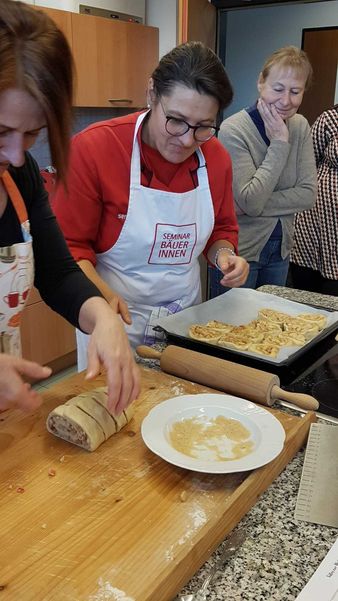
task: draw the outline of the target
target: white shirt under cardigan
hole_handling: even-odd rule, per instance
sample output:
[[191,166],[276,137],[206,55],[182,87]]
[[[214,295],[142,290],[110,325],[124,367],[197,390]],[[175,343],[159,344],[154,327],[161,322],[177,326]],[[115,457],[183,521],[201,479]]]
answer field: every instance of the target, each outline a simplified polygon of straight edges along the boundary
[[293,242],[294,213],[312,208],[316,199],[317,179],[315,160],[309,124],[303,116],[298,114],[287,120],[289,131],[289,142],[272,140],[268,147],[246,110],[242,110],[223,121],[218,139],[230,153],[233,165],[233,190],[239,226],[239,254],[249,261],[257,261],[262,250],[280,219],[282,227],[282,242],[281,253],[283,259],[289,256]]

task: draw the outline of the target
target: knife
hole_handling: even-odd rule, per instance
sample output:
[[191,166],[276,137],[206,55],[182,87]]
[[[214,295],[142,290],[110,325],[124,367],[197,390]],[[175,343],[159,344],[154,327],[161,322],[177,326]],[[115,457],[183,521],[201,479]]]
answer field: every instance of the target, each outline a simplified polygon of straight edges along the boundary
[[223,567],[225,563],[238,549],[243,543],[246,538],[246,531],[243,529],[239,529],[231,534],[229,538],[224,542],[221,554],[207,576],[202,585],[196,592],[185,595],[179,597],[178,601],[206,601],[207,597],[206,592],[211,582],[214,578],[217,572]]

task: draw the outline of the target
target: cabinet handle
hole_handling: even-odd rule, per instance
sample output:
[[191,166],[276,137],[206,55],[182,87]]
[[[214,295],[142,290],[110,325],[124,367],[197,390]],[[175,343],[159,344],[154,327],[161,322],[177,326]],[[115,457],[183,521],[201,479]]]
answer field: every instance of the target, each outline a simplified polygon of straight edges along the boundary
[[121,102],[127,103],[131,103],[134,102],[130,99],[122,98],[111,98],[113,99],[108,99],[108,102],[112,103]]

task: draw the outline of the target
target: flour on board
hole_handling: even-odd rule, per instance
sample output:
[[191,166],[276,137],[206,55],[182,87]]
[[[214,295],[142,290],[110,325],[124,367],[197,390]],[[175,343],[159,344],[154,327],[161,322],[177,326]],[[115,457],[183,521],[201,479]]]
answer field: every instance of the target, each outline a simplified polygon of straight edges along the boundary
[[101,577],[98,582],[99,589],[94,595],[90,595],[88,601],[135,601],[135,599],[126,595],[124,592],[119,589],[114,587],[107,581],[104,582]]

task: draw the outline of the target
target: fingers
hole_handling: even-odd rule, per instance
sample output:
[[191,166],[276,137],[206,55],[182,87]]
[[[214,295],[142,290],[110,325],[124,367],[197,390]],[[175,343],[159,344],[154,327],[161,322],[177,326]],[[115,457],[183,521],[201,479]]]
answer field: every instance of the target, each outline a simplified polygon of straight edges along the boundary
[[248,276],[249,270],[249,266],[245,259],[241,257],[229,257],[229,266],[227,271],[220,282],[223,286],[232,287],[238,287],[244,284]]
[[33,379],[44,379],[50,376],[52,372],[51,368],[45,366],[41,366],[41,365],[35,362],[28,361],[18,357],[13,357],[13,361],[12,363],[14,368],[21,374],[29,377]]
[[114,295],[112,299],[109,302],[109,304],[114,311],[116,313],[120,314],[120,315],[124,322],[130,325],[132,322],[127,303],[119,296],[118,295]]
[[85,379],[88,380],[92,379],[99,375],[100,371],[100,361],[95,347],[92,343],[91,339],[88,346],[87,357],[87,366]]
[[108,409],[111,413],[115,415],[119,415],[122,411],[125,406],[127,393],[127,387],[123,378],[122,375],[123,368],[117,367],[111,364],[106,366],[107,374],[108,398],[107,403]]
[[30,384],[24,383],[18,374],[13,370],[10,375],[10,381],[8,382],[0,381],[0,409],[3,410],[11,408],[18,408],[23,411],[30,412],[34,410],[40,406],[42,402],[42,398],[36,391],[31,388]]
[[111,413],[119,415],[138,395],[140,390],[140,380],[139,371],[134,360],[132,352],[120,318],[116,314],[114,317],[115,325],[114,329],[104,328],[92,334],[88,347],[88,363],[86,379],[94,379],[100,372],[100,365],[104,367],[106,374],[106,378],[108,390],[108,408]]
[[122,379],[121,394],[118,402],[115,406],[115,412],[117,416],[125,409],[139,396],[140,392],[140,375],[139,370],[135,363],[131,370],[124,368],[122,375]]
[[30,384],[24,382],[20,391],[17,398],[14,402],[14,405],[23,411],[28,413],[38,408],[42,403],[42,399],[40,395],[36,391],[31,388]]
[[119,298],[119,312],[124,322],[130,325],[132,322],[132,321],[127,304],[120,296]]

